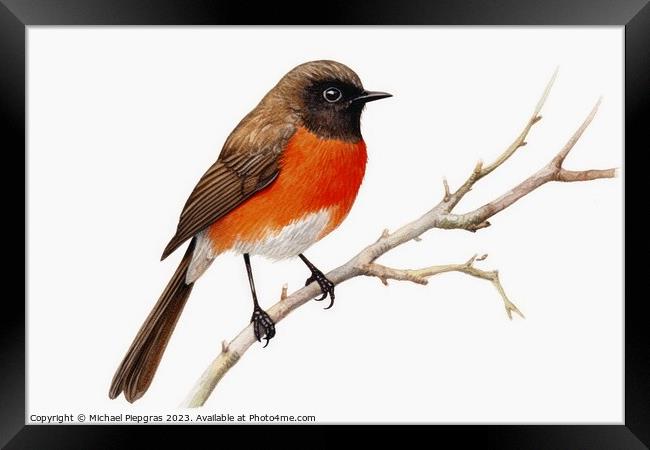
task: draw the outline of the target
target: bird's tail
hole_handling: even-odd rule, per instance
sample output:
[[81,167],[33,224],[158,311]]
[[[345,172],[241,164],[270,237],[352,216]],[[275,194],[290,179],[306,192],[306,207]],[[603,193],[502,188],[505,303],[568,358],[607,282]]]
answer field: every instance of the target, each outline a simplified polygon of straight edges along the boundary
[[193,238],[186,252],[176,271],[151,312],[144,322],[116,372],[112,381],[109,392],[109,397],[114,400],[122,391],[127,401],[133,402],[143,396],[149,387],[173,331],[194,285],[185,283],[186,274],[195,245]]

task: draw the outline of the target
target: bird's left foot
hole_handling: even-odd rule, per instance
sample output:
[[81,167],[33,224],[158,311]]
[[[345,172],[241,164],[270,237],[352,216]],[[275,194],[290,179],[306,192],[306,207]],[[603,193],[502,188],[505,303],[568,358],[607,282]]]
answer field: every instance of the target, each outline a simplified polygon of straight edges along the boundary
[[275,335],[275,324],[268,314],[258,306],[255,306],[253,314],[251,318],[251,322],[253,325],[254,334],[259,343],[263,337],[267,340],[266,341],[264,348],[268,345],[270,339],[272,339]]
[[321,290],[322,296],[314,300],[321,301],[327,298],[328,294],[330,298],[330,303],[325,309],[329,309],[333,306],[335,297],[334,289],[335,285],[319,270],[316,268],[311,269],[312,274],[306,281],[305,286],[306,286],[313,282],[317,282]]

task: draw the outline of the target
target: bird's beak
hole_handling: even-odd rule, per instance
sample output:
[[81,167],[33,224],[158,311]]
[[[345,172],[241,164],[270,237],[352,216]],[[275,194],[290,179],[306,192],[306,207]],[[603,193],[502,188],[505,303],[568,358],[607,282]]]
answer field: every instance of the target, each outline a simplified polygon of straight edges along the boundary
[[360,95],[352,99],[353,103],[359,102],[361,103],[365,103],[390,97],[393,95],[385,92],[369,91],[365,91]]

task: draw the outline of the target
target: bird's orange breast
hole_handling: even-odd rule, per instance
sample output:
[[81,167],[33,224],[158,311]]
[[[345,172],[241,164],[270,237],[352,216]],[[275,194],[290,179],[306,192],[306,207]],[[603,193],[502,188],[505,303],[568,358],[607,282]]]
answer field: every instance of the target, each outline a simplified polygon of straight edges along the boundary
[[209,235],[216,253],[221,253],[235,247],[238,242],[254,243],[263,241],[310,214],[325,211],[329,214],[329,220],[320,233],[317,240],[325,236],[339,225],[348,214],[356,197],[364,175],[367,158],[366,147],[363,140],[353,143],[330,139],[323,139],[300,127],[289,140],[280,159],[280,172],[275,181],[268,187],[257,193],[209,227]]

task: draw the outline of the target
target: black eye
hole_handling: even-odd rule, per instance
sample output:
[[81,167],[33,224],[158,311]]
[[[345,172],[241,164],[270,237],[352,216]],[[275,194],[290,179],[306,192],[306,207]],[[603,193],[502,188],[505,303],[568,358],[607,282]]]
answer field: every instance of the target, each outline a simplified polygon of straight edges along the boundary
[[342,93],[338,88],[334,87],[329,87],[323,91],[323,97],[329,102],[333,103],[339,101],[342,97]]

